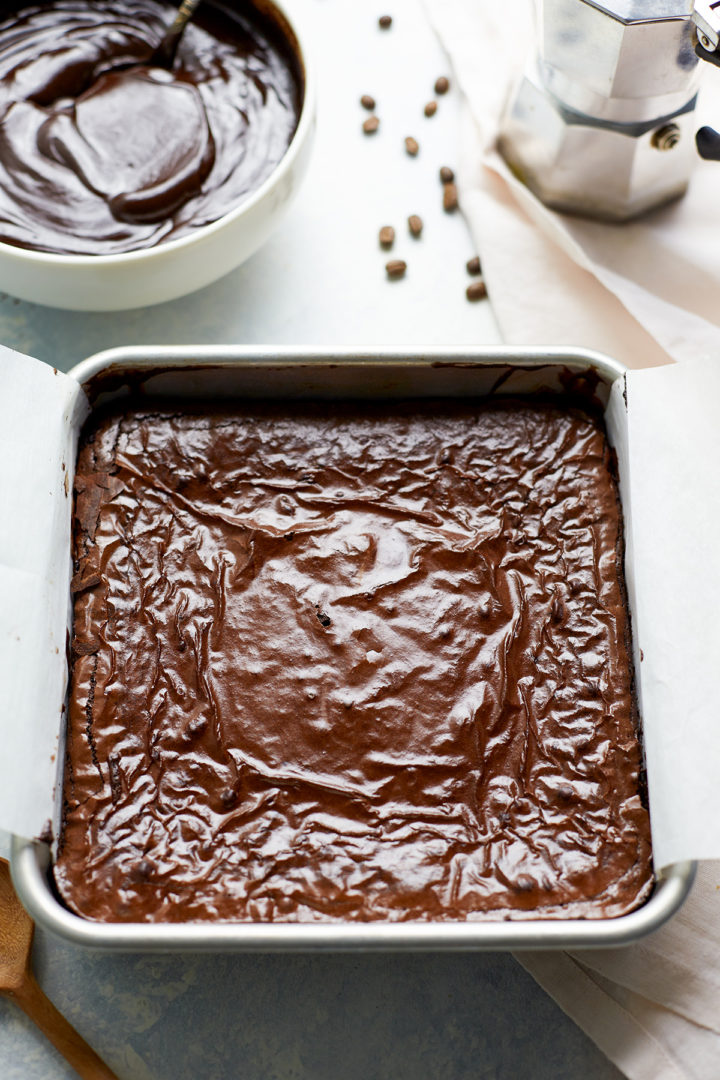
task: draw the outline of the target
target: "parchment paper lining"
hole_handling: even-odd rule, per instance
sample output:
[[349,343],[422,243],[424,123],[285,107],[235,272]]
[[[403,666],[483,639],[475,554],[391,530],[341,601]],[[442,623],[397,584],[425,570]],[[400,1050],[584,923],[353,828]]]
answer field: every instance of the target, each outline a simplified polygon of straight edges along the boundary
[[25,837],[38,837],[55,816],[56,786],[61,767],[57,748],[64,729],[64,706],[67,676],[66,647],[70,597],[70,526],[73,478],[78,431],[88,411],[86,396],[75,380],[42,363],[0,346],[2,381],[0,404],[0,680],[2,692],[0,771],[0,827]]
[[[680,861],[720,857],[720,739],[716,732],[718,708],[714,674],[720,659],[720,480],[720,428],[716,416],[720,392],[720,366],[708,360],[630,372],[615,383],[606,412],[609,436],[618,453],[626,525],[628,589],[633,617],[637,675],[644,734],[656,870]],[[0,678],[5,703],[0,721],[0,827],[28,839],[39,836],[57,812],[61,762],[57,760],[67,682],[66,635],[69,623],[71,494],[78,433],[89,408],[79,383],[44,364],[0,347],[3,393],[0,397]]]

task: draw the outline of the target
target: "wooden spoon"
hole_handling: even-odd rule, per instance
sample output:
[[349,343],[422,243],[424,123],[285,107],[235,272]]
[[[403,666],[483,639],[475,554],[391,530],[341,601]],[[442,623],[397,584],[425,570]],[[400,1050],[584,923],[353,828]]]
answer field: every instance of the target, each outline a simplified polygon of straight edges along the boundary
[[30,966],[34,924],[22,906],[14,890],[7,860],[0,858],[0,992],[17,1003],[43,1032],[60,1053],[84,1080],[118,1080],[117,1076],[104,1063],[45,995],[36,981]]

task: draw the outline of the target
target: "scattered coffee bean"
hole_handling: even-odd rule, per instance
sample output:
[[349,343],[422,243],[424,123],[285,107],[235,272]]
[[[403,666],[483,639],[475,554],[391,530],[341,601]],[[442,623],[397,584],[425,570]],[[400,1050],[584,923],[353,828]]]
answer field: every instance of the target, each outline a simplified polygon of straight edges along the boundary
[[419,215],[410,215],[408,218],[408,224],[409,230],[412,236],[417,238],[421,235],[423,227],[423,222]]
[[380,121],[376,115],[372,115],[363,122],[362,129],[365,134],[373,134],[378,130]]
[[453,170],[447,166],[442,166],[439,172],[441,182],[444,184],[452,183],[455,178]]
[[468,274],[475,276],[481,274],[481,265],[479,256],[475,256],[466,262],[466,267]]
[[385,29],[389,29],[392,25],[392,17],[388,15],[382,15],[378,20],[380,28]]
[[405,274],[407,267],[406,261],[400,260],[392,260],[387,263],[385,268],[388,277],[392,279],[402,278]]
[[379,232],[379,241],[381,246],[385,248],[390,248],[394,242],[395,236],[395,229],[391,226],[383,226]]
[[455,211],[458,206],[458,197],[457,188],[454,182],[450,182],[443,185],[443,209],[449,213]]
[[373,111],[376,106],[376,101],[372,96],[367,94],[363,94],[360,99],[360,102],[363,108],[367,109],[369,111]]
[[411,156],[417,156],[419,149],[419,145],[417,141],[412,137],[407,137],[405,140],[405,144],[406,152]]
[[435,114],[437,110],[437,101],[431,100],[425,105],[424,110],[424,115],[429,118]]
[[434,85],[435,92],[440,95],[447,93],[450,88],[450,83],[447,77],[443,76],[439,76]]
[[483,280],[477,280],[468,285],[466,292],[466,296],[469,301],[478,301],[487,297],[487,289]]

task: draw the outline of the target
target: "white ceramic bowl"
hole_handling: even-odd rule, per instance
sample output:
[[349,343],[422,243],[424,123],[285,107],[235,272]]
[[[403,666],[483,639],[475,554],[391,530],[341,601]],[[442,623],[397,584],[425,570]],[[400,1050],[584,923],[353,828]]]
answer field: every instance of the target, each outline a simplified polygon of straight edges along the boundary
[[305,80],[303,103],[296,132],[282,160],[263,184],[244,199],[234,211],[182,238],[138,251],[112,255],[70,255],[39,252],[0,243],[0,290],[21,299],[66,310],[87,311],[110,311],[144,307],[173,300],[211,284],[240,265],[261,246],[278,223],[300,185],[308,164],[315,124],[315,73],[306,45],[287,0],[262,0],[258,7],[275,9],[291,43],[295,45]]

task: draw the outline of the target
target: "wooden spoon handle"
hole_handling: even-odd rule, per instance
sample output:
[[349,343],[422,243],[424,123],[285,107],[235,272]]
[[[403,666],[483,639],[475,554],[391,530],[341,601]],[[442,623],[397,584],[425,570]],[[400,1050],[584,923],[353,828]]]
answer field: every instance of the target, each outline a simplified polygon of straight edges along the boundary
[[36,1024],[64,1058],[68,1061],[83,1080],[118,1080],[117,1076],[105,1064],[46,996],[31,973],[26,971],[22,984],[12,993],[12,998]]

